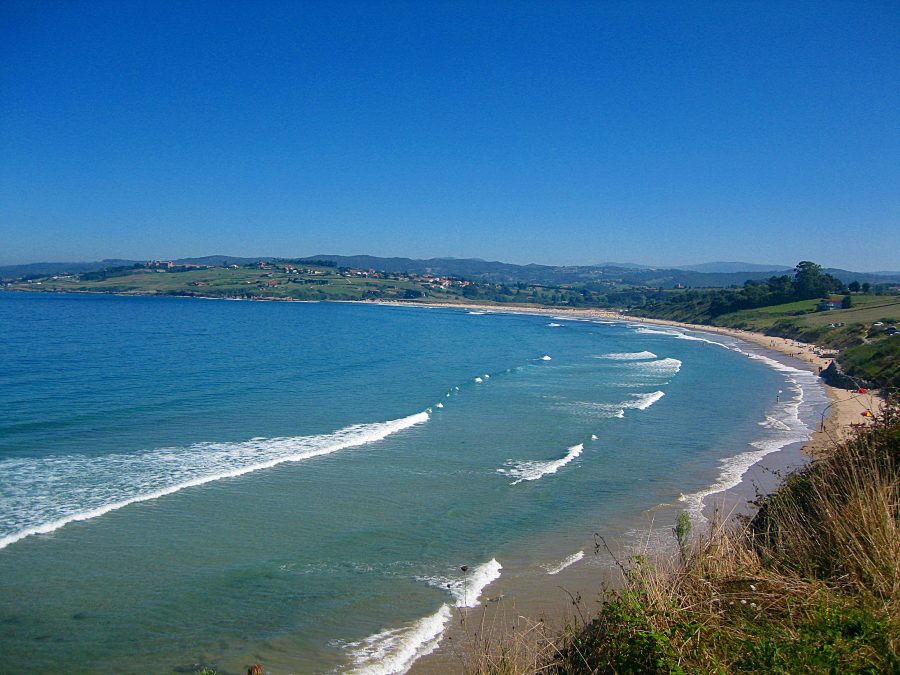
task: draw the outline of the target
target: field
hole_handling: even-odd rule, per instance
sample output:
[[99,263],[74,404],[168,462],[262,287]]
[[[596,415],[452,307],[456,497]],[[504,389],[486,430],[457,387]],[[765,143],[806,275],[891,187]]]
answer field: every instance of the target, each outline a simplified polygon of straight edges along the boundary
[[845,371],[853,376],[881,386],[900,387],[900,337],[890,335],[884,330],[900,322],[900,296],[853,295],[851,308],[818,312],[814,310],[818,300],[809,300],[724,314],[715,319],[714,324],[734,327],[793,338],[831,348],[843,350],[838,359]]
[[847,324],[856,323],[864,325],[870,325],[878,321],[900,321],[900,296],[853,295],[851,308],[846,309],[817,312],[816,307],[818,300],[807,300],[731,313],[719,316],[716,323],[731,325],[741,324],[750,329],[763,331],[786,319],[794,320],[798,326],[809,328],[823,328],[832,323],[843,322]]
[[163,270],[142,268],[122,270],[99,278],[47,278],[36,281],[17,283],[11,288],[50,291],[89,292],[101,293],[193,295],[219,297],[255,297],[271,299],[320,300],[404,299],[427,295],[442,300],[452,300],[460,297],[460,290],[436,288],[431,284],[405,279],[375,278],[347,274],[328,267],[310,267],[301,272],[286,272],[281,269],[261,269],[257,267],[242,267],[234,268],[212,267],[203,269]]

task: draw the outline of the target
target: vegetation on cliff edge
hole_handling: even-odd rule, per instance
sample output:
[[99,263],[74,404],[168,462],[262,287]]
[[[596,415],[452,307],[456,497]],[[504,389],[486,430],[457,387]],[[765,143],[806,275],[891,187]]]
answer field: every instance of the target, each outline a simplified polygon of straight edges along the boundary
[[697,673],[900,672],[900,428],[900,401],[893,397],[873,424],[860,428],[828,456],[791,475],[774,494],[761,498],[754,518],[712,526],[708,532],[689,543],[677,560],[657,562],[638,556],[623,566],[623,587],[608,591],[599,615],[554,637],[538,623],[495,644],[479,643],[468,669],[473,673]]

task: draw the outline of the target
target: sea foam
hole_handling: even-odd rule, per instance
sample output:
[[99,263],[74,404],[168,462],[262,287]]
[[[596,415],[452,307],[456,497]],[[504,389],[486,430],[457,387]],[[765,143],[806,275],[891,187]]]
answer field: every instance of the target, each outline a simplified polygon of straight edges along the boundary
[[666,395],[662,390],[648,393],[637,393],[631,394],[631,399],[626,400],[615,403],[604,403],[584,401],[575,402],[569,406],[592,416],[624,418],[626,409],[645,410],[653,405]]
[[438,576],[432,577],[418,577],[433,587],[439,588],[450,593],[456,608],[473,608],[478,606],[484,589],[501,575],[502,566],[495,558],[487,562],[473,567],[469,567],[466,572],[461,572],[451,577]]
[[579,551],[567,557],[560,562],[553,565],[545,566],[546,571],[550,575],[555,575],[584,558],[584,550],[579,550]]
[[629,361],[633,360],[656,359],[657,355],[649,351],[643,351],[639,352],[610,353],[597,356],[594,358],[604,359]]
[[561,468],[579,456],[584,448],[584,444],[579,444],[569,448],[561,458],[545,461],[517,461],[511,460],[507,461],[507,468],[496,469],[498,473],[517,478],[510,485],[515,485],[525,481],[535,481],[546,475],[555,473]]
[[706,488],[689,494],[680,496],[679,501],[685,503],[689,514],[694,522],[700,524],[708,522],[703,513],[705,499],[711,495],[726,491],[739,485],[747,471],[767,455],[780,450],[793,443],[799,443],[808,440],[808,434],[799,434],[777,438],[755,441],[750,444],[754,449],[720,460],[720,472],[715,482]]
[[661,391],[656,391],[651,393],[633,394],[632,395],[636,400],[627,403],[623,406],[627,408],[632,408],[640,410],[645,410],[657,402],[665,396],[665,393]]
[[425,411],[403,418],[389,421],[354,425],[324,435],[274,438],[254,438],[248,441],[231,443],[202,443],[180,448],[163,448],[137,454],[117,454],[94,457],[79,455],[50,456],[42,458],[13,459],[0,462],[0,468],[7,476],[12,490],[0,499],[0,522],[8,523],[9,530],[0,537],[0,549],[31,535],[50,533],[70,523],[92,519],[133,504],[160,498],[185,489],[274,467],[285,462],[296,462],[379,441],[393,434],[428,421],[430,415]]
[[673,376],[679,372],[682,366],[682,361],[674,358],[663,358],[663,359],[648,361],[634,361],[629,363],[629,366],[638,370],[643,374],[648,375],[655,375],[663,377],[669,377]]
[[433,614],[404,627],[382,631],[366,638],[360,642],[347,644],[354,666],[350,672],[362,675],[393,675],[407,672],[416,660],[433,652],[438,646],[442,638],[446,626],[452,618],[451,607],[445,603]]

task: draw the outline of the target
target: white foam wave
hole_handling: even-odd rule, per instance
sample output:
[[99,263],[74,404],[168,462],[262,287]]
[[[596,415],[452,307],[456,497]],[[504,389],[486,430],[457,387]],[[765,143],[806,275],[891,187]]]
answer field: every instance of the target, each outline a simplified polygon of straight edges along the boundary
[[552,357],[548,355],[543,355],[540,359],[544,361],[548,361],[552,360]]
[[771,416],[766,416],[766,420],[758,423],[761,426],[771,429],[786,431],[791,431],[791,427],[779,420]]
[[639,324],[631,326],[638,333],[643,334],[664,335],[674,337],[681,337],[683,334],[678,331],[672,330],[665,330],[650,328]]
[[596,434],[592,434],[591,436],[591,440],[598,440],[598,436]]
[[652,375],[657,375],[663,377],[670,377],[678,373],[682,366],[682,361],[674,358],[664,358],[659,360],[647,361],[636,361],[629,364],[629,366],[640,370],[641,374]]
[[445,603],[436,613],[404,627],[382,631],[366,638],[360,642],[347,644],[355,666],[350,672],[362,675],[390,675],[406,673],[416,660],[433,652],[438,646],[443,636],[444,631],[452,616],[450,606]]
[[548,328],[549,327],[560,327],[563,325],[561,324],[553,322],[546,324]]
[[484,380],[480,377],[473,378],[475,383],[482,383],[483,381]]
[[0,521],[13,526],[0,539],[0,549],[29,536],[50,533],[72,522],[89,520],[136,503],[153,500],[193,487],[266,469],[288,462],[296,462],[379,441],[398,432],[428,421],[429,413],[421,412],[404,418],[382,422],[353,425],[325,435],[276,438],[255,438],[248,441],[231,443],[202,443],[180,448],[162,448],[139,454],[118,454],[95,457],[73,455],[7,460],[0,464],[0,469],[8,478],[9,489],[0,500]]
[[441,402],[437,403],[435,407],[438,408],[442,408],[444,407],[443,403],[439,403]]
[[631,394],[632,399],[613,403],[605,403],[581,401],[570,404],[568,408],[586,412],[593,416],[624,418],[626,409],[645,410],[660,400],[665,394],[661,390],[649,393],[637,393]]
[[567,557],[562,561],[554,565],[544,567],[549,575],[555,575],[584,558],[584,551],[581,550]]
[[486,563],[469,568],[464,572],[453,577],[421,577],[420,579],[435,587],[449,592],[454,600],[454,605],[458,608],[474,608],[480,604],[480,598],[485,588],[501,575],[502,566],[496,559],[492,559]]
[[812,372],[785,364],[765,354],[740,348],[739,343],[722,342],[670,329],[655,329],[639,324],[628,324],[639,333],[664,335],[681,339],[703,342],[737,352],[753,360],[758,361],[785,375],[794,396],[783,404],[784,416],[767,415],[766,420],[758,424],[776,433],[775,437],[752,442],[753,449],[722,460],[720,464],[720,472],[714,484],[702,490],[680,497],[680,501],[687,504],[688,511],[696,522],[702,522],[706,520],[703,514],[704,501],[708,496],[728,490],[740,484],[747,471],[764,457],[791,444],[807,441],[812,430],[801,420],[800,411],[806,387],[814,386],[818,379]]
[[745,473],[754,465],[767,455],[780,450],[790,444],[804,442],[809,438],[808,434],[802,435],[798,434],[775,439],[770,439],[755,441],[750,444],[754,449],[739,454],[722,460],[720,464],[720,472],[714,484],[702,490],[689,494],[680,496],[679,500],[687,505],[687,510],[694,522],[700,524],[704,523],[708,520],[703,515],[704,501],[708,496],[726,491],[739,485]]
[[650,393],[634,394],[631,395],[637,399],[624,407],[645,410],[665,396],[665,392],[660,391]]
[[563,457],[554,460],[544,461],[525,461],[517,462],[510,460],[506,462],[507,468],[499,468],[496,472],[516,478],[510,485],[515,485],[525,481],[535,481],[546,475],[555,473],[561,468],[579,456],[584,448],[584,444],[579,444],[569,448]]
[[610,353],[597,356],[594,358],[614,360],[626,360],[624,361],[651,359],[656,359],[657,355],[649,351],[642,351],[640,352]]
[[659,329],[649,328],[643,325],[632,325],[636,332],[641,334],[662,335],[684,340],[706,343],[735,351],[742,351],[733,346],[722,342],[672,329]]

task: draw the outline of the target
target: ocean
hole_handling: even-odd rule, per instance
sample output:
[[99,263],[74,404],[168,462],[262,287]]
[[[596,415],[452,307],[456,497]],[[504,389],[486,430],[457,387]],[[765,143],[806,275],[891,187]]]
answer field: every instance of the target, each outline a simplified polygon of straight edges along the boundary
[[632,322],[445,308],[45,294],[0,293],[0,652],[8,672],[190,673],[202,665],[237,674],[259,660],[271,673],[401,673],[439,646],[456,613],[480,605],[514,579],[546,579],[577,566],[594,564],[593,532],[626,544],[646,527],[648,509],[665,505],[658,518],[663,525],[685,510],[698,525],[759,459],[797,448],[815,426],[827,402],[818,378],[789,360],[731,338]]

